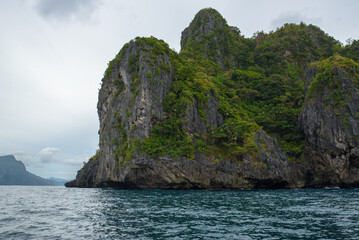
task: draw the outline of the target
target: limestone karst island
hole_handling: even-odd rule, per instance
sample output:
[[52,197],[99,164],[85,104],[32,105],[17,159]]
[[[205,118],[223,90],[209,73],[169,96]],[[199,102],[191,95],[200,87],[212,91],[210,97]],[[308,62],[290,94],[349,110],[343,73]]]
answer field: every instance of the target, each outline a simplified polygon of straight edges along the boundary
[[315,26],[304,24],[287,24],[270,33],[257,32],[252,38],[244,38],[237,27],[230,27],[224,18],[214,9],[202,9],[194,18],[187,28],[182,32],[180,53],[176,53],[164,41],[153,38],[137,38],[124,45],[114,59],[110,61],[103,77],[97,106],[100,124],[99,135],[99,151],[79,170],[75,180],[67,183],[66,187],[105,187],[151,189],[230,189],[253,188],[359,187],[359,63],[359,40],[345,46]]

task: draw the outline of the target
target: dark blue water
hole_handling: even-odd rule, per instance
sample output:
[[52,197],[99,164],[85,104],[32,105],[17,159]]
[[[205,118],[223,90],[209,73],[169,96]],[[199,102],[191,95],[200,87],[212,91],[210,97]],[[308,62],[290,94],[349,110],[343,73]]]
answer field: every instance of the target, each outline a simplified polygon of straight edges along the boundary
[[144,191],[93,189],[69,189],[62,187],[36,187],[0,186],[0,239],[359,239],[359,190],[328,189],[316,190],[309,189],[301,190],[253,190],[231,191],[166,191],[154,190]]

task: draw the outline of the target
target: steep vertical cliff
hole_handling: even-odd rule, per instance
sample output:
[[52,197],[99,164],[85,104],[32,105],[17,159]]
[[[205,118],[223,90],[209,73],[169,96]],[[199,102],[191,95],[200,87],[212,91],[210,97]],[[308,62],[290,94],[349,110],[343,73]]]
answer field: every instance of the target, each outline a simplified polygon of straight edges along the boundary
[[334,56],[330,58],[319,62],[313,63],[308,71],[308,78],[309,86],[305,105],[299,119],[300,126],[306,138],[307,146],[305,150],[305,158],[310,169],[307,174],[307,186],[326,186],[330,185],[339,186],[359,186],[359,77],[358,72],[359,68],[359,64],[350,59],[345,58],[338,56]]

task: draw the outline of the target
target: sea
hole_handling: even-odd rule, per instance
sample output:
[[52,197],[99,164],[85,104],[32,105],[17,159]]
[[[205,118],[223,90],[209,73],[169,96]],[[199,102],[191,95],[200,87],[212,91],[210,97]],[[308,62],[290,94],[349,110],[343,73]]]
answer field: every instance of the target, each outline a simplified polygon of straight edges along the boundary
[[359,189],[304,189],[282,190],[247,190],[225,191],[183,190],[127,190],[105,189],[87,189],[43,186],[0,186],[0,239],[76,239],[232,239],[359,239]]

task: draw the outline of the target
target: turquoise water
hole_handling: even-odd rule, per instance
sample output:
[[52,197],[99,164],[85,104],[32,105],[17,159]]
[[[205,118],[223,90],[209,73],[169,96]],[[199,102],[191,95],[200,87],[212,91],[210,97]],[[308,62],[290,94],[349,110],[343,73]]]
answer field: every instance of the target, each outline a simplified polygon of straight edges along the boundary
[[359,190],[339,189],[268,190],[216,191],[177,191],[141,190],[81,189],[58,187],[42,187],[0,186],[0,239],[359,239]]

